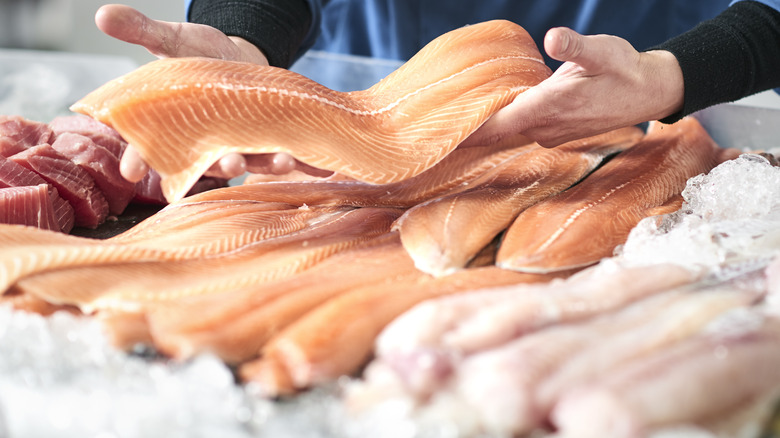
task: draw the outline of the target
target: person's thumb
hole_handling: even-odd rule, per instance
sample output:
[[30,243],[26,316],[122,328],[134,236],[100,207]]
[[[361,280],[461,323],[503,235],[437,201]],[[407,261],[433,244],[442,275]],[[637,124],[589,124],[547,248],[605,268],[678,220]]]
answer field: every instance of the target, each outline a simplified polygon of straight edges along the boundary
[[545,50],[550,57],[559,61],[575,63],[587,69],[598,66],[599,59],[597,47],[598,43],[597,39],[593,37],[584,36],[571,29],[563,27],[551,28],[547,33],[544,40],[544,46]]

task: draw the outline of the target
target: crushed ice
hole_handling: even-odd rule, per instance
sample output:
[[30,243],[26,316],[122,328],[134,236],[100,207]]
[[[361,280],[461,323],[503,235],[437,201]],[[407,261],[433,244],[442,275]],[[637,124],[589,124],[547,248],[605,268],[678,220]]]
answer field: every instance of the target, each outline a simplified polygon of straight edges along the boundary
[[762,267],[780,251],[780,168],[773,166],[763,157],[751,154],[743,154],[737,159],[725,162],[707,174],[691,178],[682,194],[685,201],[680,211],[664,216],[645,219],[632,231],[627,241],[617,252],[617,259],[625,263],[635,265],[658,263],[673,263],[693,268],[703,268],[711,272],[732,276]]

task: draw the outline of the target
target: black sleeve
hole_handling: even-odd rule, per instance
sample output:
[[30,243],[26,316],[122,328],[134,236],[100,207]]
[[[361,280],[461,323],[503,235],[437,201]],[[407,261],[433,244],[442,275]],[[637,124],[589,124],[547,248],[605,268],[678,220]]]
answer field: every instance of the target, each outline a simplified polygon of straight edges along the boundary
[[684,77],[684,105],[681,111],[666,118],[662,122],[671,123],[698,110],[720,103],[733,101],[752,94],[780,86],[780,12],[764,4],[753,1],[739,1],[714,18],[701,23],[691,30],[648,50],[667,50],[676,56]]
[[270,65],[286,68],[292,64],[304,39],[308,33],[312,20],[312,14],[306,0],[193,0],[187,18],[189,22],[209,25],[218,29],[230,36],[238,36],[248,41],[260,49],[266,56]]

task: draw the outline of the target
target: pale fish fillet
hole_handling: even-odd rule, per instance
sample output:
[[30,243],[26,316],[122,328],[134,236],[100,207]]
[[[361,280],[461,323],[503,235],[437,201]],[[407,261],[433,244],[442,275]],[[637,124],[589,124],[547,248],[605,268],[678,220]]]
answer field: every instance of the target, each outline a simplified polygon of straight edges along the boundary
[[489,146],[457,148],[431,168],[416,176],[399,182],[384,184],[373,184],[352,180],[270,181],[242,186],[228,187],[205,192],[185,198],[194,202],[210,200],[214,197],[223,198],[227,196],[260,201],[289,203],[296,205],[336,206],[347,205],[359,207],[377,206],[406,208],[440,195],[461,191],[481,182],[483,176],[508,158],[532,147],[529,139],[518,135]]
[[[353,249],[341,252],[294,276],[254,287],[227,291],[223,293],[186,297],[178,300],[156,303],[147,307],[146,316],[154,343],[160,351],[177,358],[186,358],[201,352],[210,351],[231,364],[255,358],[267,340],[313,308],[336,296],[357,288],[391,282],[402,276],[415,274],[415,268],[403,249],[396,233],[390,233],[364,243]],[[112,332],[121,331],[122,327],[106,327]]]
[[536,396],[538,404],[545,414],[549,414],[553,406],[568,389],[595,380],[600,376],[606,375],[635,359],[648,356],[662,349],[700,333],[702,329],[714,320],[730,311],[740,308],[746,309],[762,299],[765,291],[751,288],[745,289],[729,284],[721,284],[703,289],[688,291],[684,298],[666,310],[653,315],[651,320],[633,329],[625,331],[613,330],[609,337],[604,337],[595,344],[571,357],[564,363],[555,369],[553,375],[539,386]]
[[552,414],[552,420],[559,430],[560,437],[606,437],[622,438],[645,436],[651,429],[681,423],[693,423],[725,415],[767,394],[775,393],[780,386],[780,323],[775,316],[744,310],[721,318],[736,320],[732,327],[722,327],[723,332],[710,332],[691,338],[648,357],[633,362],[589,384],[570,389],[557,404]]
[[0,226],[0,291],[6,291],[21,278],[34,274],[62,268],[128,262],[185,260],[231,252],[261,240],[298,231],[321,219],[322,210],[317,209],[299,208],[286,204],[253,202],[235,200],[174,206],[157,213],[122,235],[106,240],[89,239],[31,228]]
[[[438,371],[454,368],[453,361],[460,357],[499,346],[515,338],[555,324],[584,320],[604,312],[613,311],[648,296],[695,281],[701,274],[673,265],[659,265],[633,268],[614,267],[588,270],[578,273],[565,280],[542,285],[519,286],[481,290],[471,293],[431,300],[416,306],[398,317],[384,329],[377,339],[377,358],[397,368],[396,372],[405,376],[404,381],[414,382],[422,388],[439,386],[444,375]],[[459,352],[454,358],[452,352]]]
[[544,417],[534,402],[534,391],[537,385],[571,356],[593,344],[604,335],[642,324],[680,298],[681,292],[672,292],[657,295],[638,302],[616,312],[608,312],[591,320],[567,324],[554,325],[476,354],[459,358],[460,354],[454,350],[447,352],[455,358],[447,363],[429,361],[427,373],[438,373],[438,379],[431,379],[413,371],[421,369],[420,365],[409,360],[426,360],[426,357],[383,357],[371,363],[364,374],[364,381],[349,388],[348,403],[352,408],[363,411],[385,402],[388,397],[398,400],[407,400],[418,407],[414,413],[415,417],[426,420],[435,419],[440,423],[455,424],[464,436],[522,436],[538,427]]
[[400,215],[399,211],[391,209],[340,209],[324,208],[319,221],[299,231],[248,244],[235,251],[188,260],[157,262],[135,262],[82,267],[53,271],[26,278],[18,282],[15,289],[38,296],[52,303],[72,304],[87,313],[101,309],[120,309],[126,311],[141,311],[147,302],[174,300],[197,294],[217,293],[226,290],[251,286],[292,275],[310,267],[331,255],[387,232],[392,222]]
[[737,150],[719,148],[695,118],[686,118],[672,125],[652,124],[647,134],[639,144],[620,154],[573,188],[525,210],[507,230],[497,257],[497,264],[503,268],[531,272],[546,272],[590,265],[612,255],[615,247],[625,241],[631,229],[644,217],[672,212],[675,206],[663,205],[681,192],[689,178],[708,171],[723,161],[737,156]]
[[433,166],[494,113],[524,91],[551,75],[528,32],[513,23],[497,20],[460,28],[438,37],[397,70],[368,90],[346,93],[336,92],[288,70],[252,64],[201,58],[173,58],[154,61],[97,89],[72,106],[74,111],[86,114],[116,129],[162,177],[163,192],[169,201],[180,199],[211,164],[229,152],[250,153],[287,152],[306,164],[372,183],[390,183],[412,177]]
[[628,127],[597,136],[575,141],[550,149],[538,146],[509,158],[499,165],[484,182],[465,191],[437,198],[412,208],[401,217],[394,227],[400,231],[402,242],[420,270],[436,276],[447,275],[463,268],[476,253],[502,231],[508,227],[521,211],[543,200],[568,188],[583,178],[600,164],[605,157],[631,147],[643,137],[644,133],[637,127]]
[[[452,401],[442,399],[453,395],[476,417],[473,422],[479,425],[479,432],[503,436],[527,434],[543,426],[553,405],[567,389],[596,379],[618,369],[631,360],[647,356],[696,334],[708,323],[730,310],[751,306],[761,295],[755,292],[738,290],[732,287],[723,287],[711,290],[675,290],[647,298],[616,312],[610,312],[580,323],[559,325],[531,334],[490,350],[466,357],[462,363],[457,364],[447,390],[436,394],[427,410],[445,413],[451,409]],[[450,412],[455,421],[465,410]]]
[[[268,386],[263,389],[269,394],[284,394],[333,380],[343,375],[354,373],[370,357],[375,339],[384,326],[405,311],[421,301],[446,295],[460,293],[482,287],[548,281],[555,276],[516,273],[491,266],[464,270],[447,277],[434,278],[420,272],[380,284],[360,288],[338,296],[316,308],[292,324],[268,342],[263,349],[261,359],[243,365],[240,371],[242,379],[270,383],[278,380],[279,386]],[[284,377],[256,375],[257,370],[288,374],[292,386],[283,386]],[[281,362],[275,366],[268,362]]]

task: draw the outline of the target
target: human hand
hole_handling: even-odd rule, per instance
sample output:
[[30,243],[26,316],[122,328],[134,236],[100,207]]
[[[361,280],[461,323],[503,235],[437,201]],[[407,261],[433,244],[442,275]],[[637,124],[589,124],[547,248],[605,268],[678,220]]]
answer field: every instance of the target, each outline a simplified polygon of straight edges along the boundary
[[583,36],[568,28],[552,28],[544,39],[544,47],[549,56],[565,63],[549,78],[515,98],[513,102],[497,112],[464,142],[464,146],[494,143],[513,134],[522,133],[545,147],[552,147],[569,141],[652,120],[661,119],[678,111],[683,105],[683,75],[676,58],[668,51],[637,52],[625,39],[607,35]]
[[[107,35],[128,43],[140,45],[159,58],[195,56],[199,56],[269,65],[265,55],[254,45],[239,37],[230,37],[210,26],[192,23],[180,23],[155,20],[128,6],[114,4],[101,7],[96,13],[95,20],[97,27]],[[276,174],[284,174],[296,168],[314,174],[318,170],[297,161],[288,154],[262,154],[245,156],[238,154],[229,154],[221,158],[205,174],[228,179],[241,175],[246,171]],[[134,182],[140,181],[149,170],[148,166],[133,147],[129,146],[123,155],[120,164],[120,173],[127,179]]]

